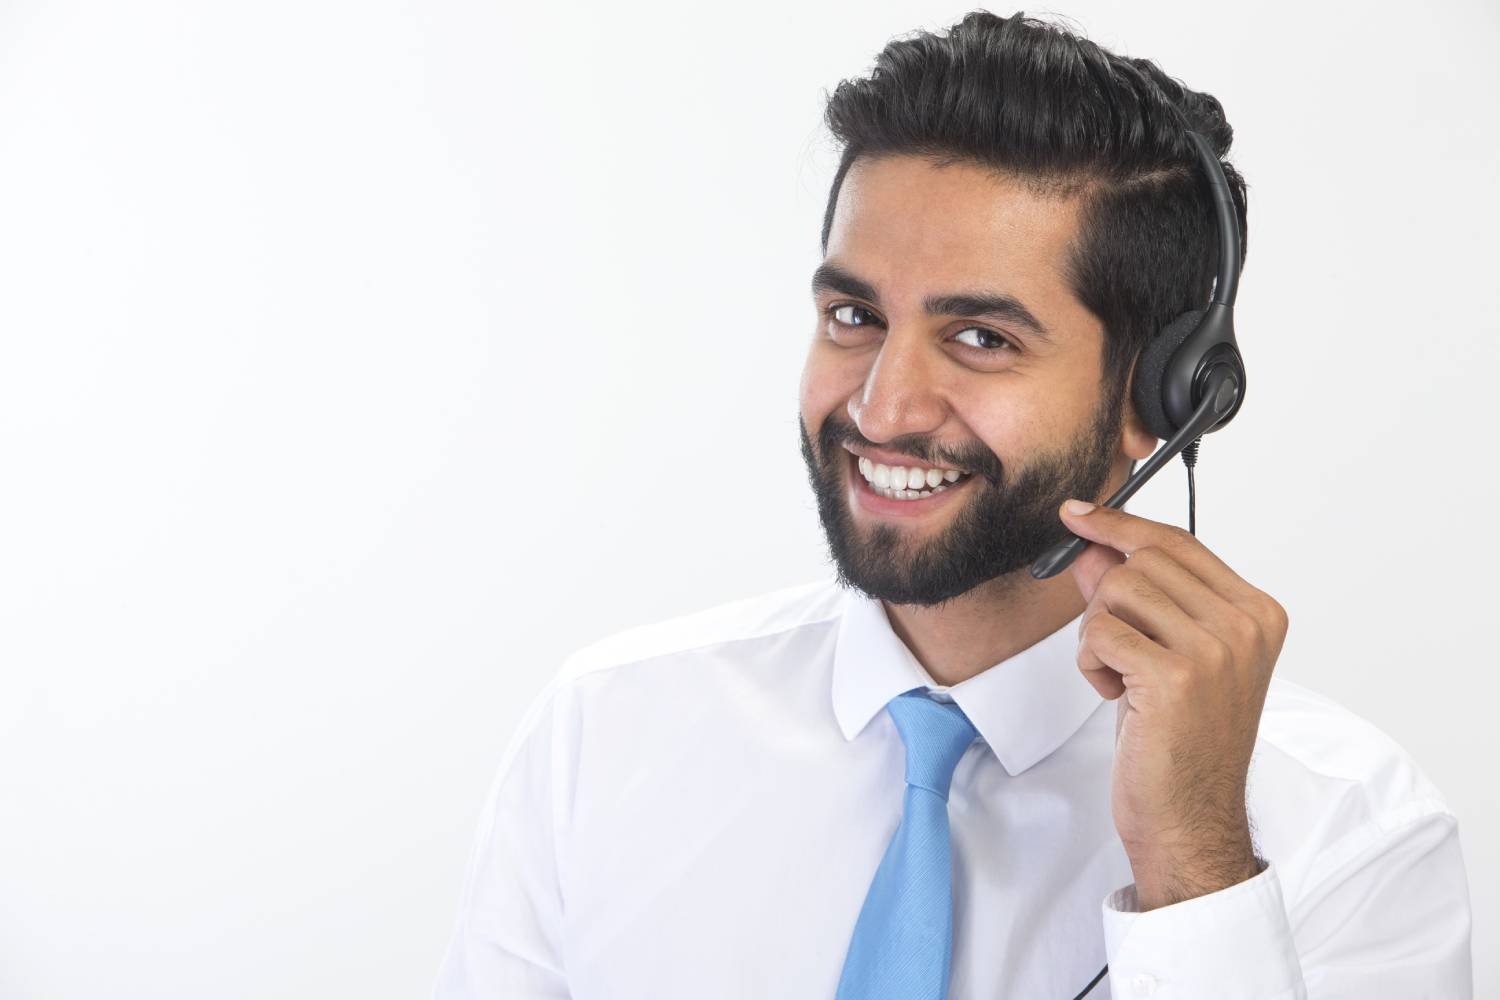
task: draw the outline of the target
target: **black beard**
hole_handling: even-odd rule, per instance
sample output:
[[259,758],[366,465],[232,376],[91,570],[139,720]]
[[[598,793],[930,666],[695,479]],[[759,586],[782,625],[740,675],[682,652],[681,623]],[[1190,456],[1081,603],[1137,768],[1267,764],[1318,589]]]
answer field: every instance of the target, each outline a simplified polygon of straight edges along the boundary
[[[906,531],[889,522],[880,522],[863,534],[857,529],[845,498],[845,470],[852,459],[842,443],[863,441],[851,424],[826,419],[820,429],[818,459],[813,453],[806,426],[798,414],[801,448],[839,584],[890,603],[933,607],[1028,566],[1068,534],[1057,513],[1061,503],[1071,497],[1095,500],[1108,482],[1116,458],[1122,417],[1118,393],[1107,393],[1089,428],[1061,451],[1042,455],[1016,474],[1000,466],[989,453],[957,464],[974,472],[964,489],[969,494],[945,531],[920,543],[911,542]],[[921,457],[937,458],[931,450],[903,439],[900,450]]]

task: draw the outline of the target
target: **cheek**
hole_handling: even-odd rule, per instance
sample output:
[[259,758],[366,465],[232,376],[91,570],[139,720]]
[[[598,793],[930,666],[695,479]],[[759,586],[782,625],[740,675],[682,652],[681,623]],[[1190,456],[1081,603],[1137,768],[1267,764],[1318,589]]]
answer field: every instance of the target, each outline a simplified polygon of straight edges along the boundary
[[1068,423],[1069,415],[1057,396],[1036,388],[1013,386],[1004,388],[994,385],[969,397],[957,414],[958,419],[1003,462],[1009,457],[1028,455],[1040,448],[1054,447],[1056,442],[1070,437],[1074,432]]
[[815,430],[828,414],[837,411],[841,418],[848,420],[845,404],[862,387],[868,363],[854,356],[854,352],[839,350],[835,346],[814,341],[805,362],[799,386],[799,398],[802,413],[810,433],[815,435]]

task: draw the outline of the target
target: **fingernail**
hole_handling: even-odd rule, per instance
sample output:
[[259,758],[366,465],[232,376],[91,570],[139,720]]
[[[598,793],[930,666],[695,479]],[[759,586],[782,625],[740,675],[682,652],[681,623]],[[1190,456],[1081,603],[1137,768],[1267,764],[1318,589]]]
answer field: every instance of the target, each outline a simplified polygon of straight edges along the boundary
[[1095,508],[1095,504],[1075,499],[1070,499],[1065,502],[1064,506],[1068,513],[1076,515],[1081,515],[1086,514]]

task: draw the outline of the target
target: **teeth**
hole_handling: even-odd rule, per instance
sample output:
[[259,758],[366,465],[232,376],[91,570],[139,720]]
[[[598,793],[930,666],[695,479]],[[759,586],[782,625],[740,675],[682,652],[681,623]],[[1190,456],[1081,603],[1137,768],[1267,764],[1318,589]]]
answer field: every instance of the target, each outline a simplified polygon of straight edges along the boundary
[[860,457],[857,462],[860,473],[882,495],[899,499],[918,499],[942,491],[965,475],[957,470],[945,469],[927,469],[903,467],[891,467]]
[[910,490],[893,490],[886,488],[874,488],[874,492],[889,499],[907,500],[924,499],[951,487],[945,485],[929,490],[920,491]]

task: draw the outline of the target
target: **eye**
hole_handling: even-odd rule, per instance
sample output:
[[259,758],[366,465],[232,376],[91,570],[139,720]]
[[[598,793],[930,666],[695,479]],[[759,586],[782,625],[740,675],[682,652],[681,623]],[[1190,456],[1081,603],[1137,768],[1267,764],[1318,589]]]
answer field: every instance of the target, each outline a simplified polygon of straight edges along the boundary
[[994,353],[995,349],[1004,348],[1011,350],[1019,350],[1013,342],[988,329],[979,327],[969,327],[959,332],[953,339],[957,340],[967,334],[972,333],[978,334],[982,338],[987,338],[987,343],[967,344],[987,353]]
[[[980,327],[967,327],[952,338],[981,353],[992,354],[1008,352],[1021,353],[1021,348],[1012,340],[986,328]],[[843,328],[878,327],[881,323],[869,309],[853,304],[834,304],[823,310],[835,326]],[[977,343],[969,343],[960,339],[969,334],[976,334]]]
[[[870,311],[856,305],[846,304],[835,304],[826,310],[827,314],[832,317],[836,323],[846,326],[863,326],[871,324],[863,322],[855,323],[850,321],[855,314],[873,315]],[[840,317],[841,312],[848,319]]]

